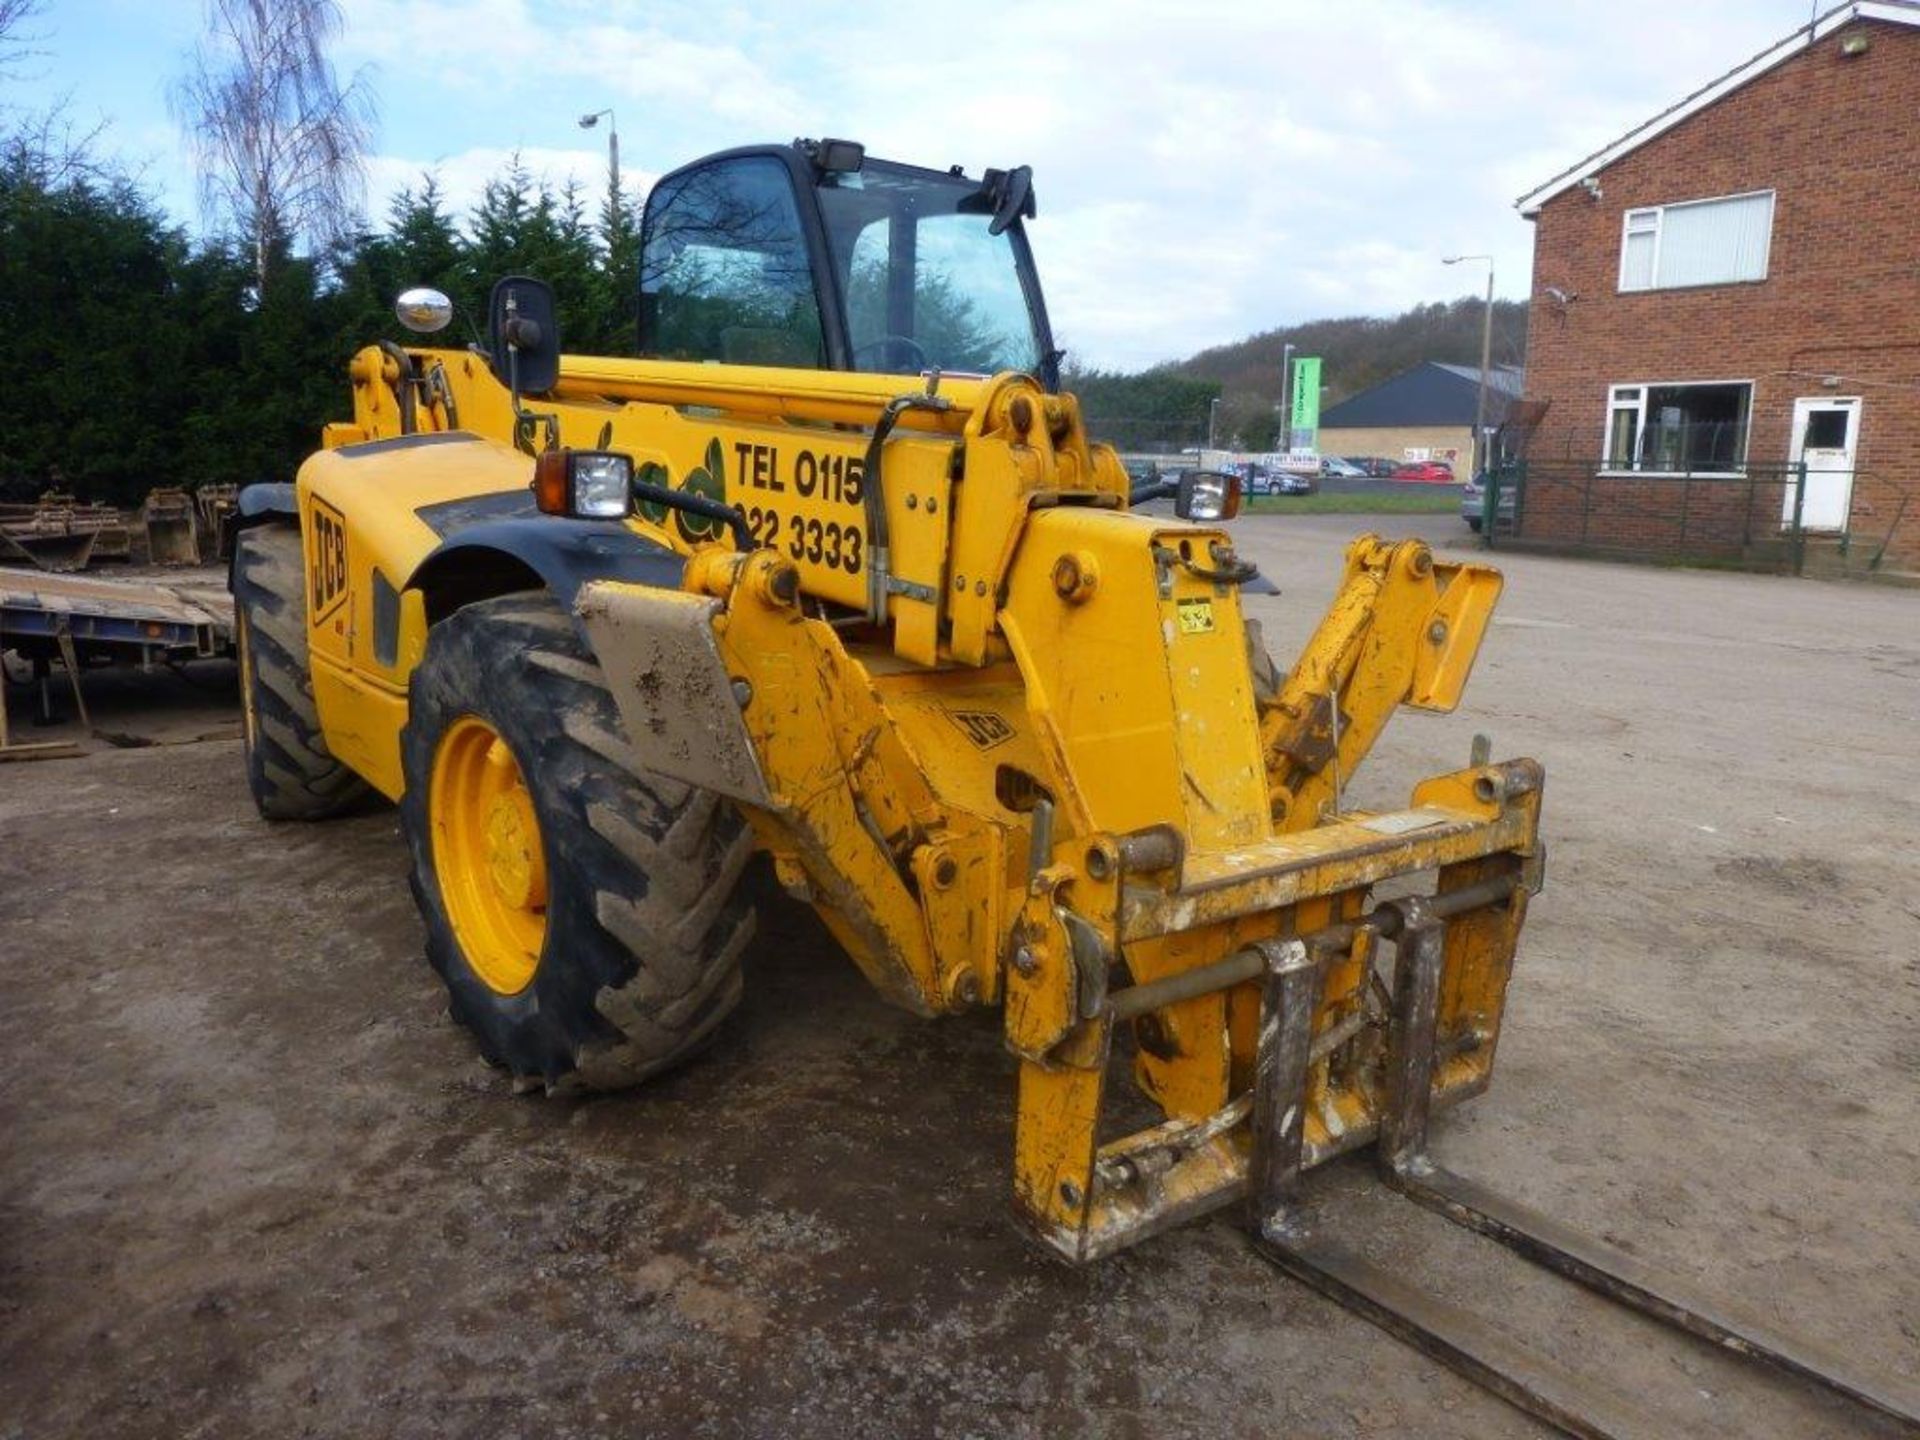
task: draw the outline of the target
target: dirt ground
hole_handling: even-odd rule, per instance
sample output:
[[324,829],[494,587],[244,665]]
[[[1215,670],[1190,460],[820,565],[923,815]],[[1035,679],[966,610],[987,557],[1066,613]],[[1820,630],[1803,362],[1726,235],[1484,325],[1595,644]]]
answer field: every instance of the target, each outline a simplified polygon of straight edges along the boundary
[[[314,827],[265,825],[250,810],[233,739],[0,768],[0,1436],[309,1436],[1534,1436],[1532,1422],[1267,1268],[1224,1214],[1077,1273],[1028,1248],[1007,1220],[1012,1075],[991,1017],[924,1024],[878,1003],[803,913],[767,910],[743,1008],[706,1058],[645,1092],[572,1104],[512,1095],[451,1024],[421,950],[392,812]],[[1442,1158],[1912,1385],[1920,1371],[1920,593],[1513,556],[1507,595],[1460,715],[1400,717],[1353,791],[1359,804],[1396,804],[1417,776],[1464,763],[1474,730],[1546,764],[1550,875],[1525,937],[1493,1091],[1438,1123]],[[1889,1433],[1846,1409],[1615,1312],[1367,1184],[1352,1162],[1315,1175],[1310,1188],[1370,1252],[1645,1399],[1669,1435],[1788,1437]],[[1254,517],[1240,523],[1241,544],[1286,591],[1256,605],[1284,664],[1333,590],[1343,540],[1373,519]],[[228,700],[163,677],[166,734],[181,739],[232,720]],[[132,716],[142,690],[100,680],[96,707]]]

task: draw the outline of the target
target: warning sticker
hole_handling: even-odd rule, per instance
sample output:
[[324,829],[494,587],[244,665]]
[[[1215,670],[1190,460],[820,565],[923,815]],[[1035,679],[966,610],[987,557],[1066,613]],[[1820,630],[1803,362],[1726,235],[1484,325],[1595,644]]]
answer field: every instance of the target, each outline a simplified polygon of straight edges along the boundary
[[1209,633],[1215,629],[1212,602],[1208,597],[1180,599],[1177,605],[1180,632],[1184,634]]

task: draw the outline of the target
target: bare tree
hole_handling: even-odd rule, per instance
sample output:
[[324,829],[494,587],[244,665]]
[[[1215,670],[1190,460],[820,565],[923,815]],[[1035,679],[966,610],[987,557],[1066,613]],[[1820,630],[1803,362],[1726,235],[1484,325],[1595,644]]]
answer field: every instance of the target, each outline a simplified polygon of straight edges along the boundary
[[[98,181],[110,179],[107,169],[96,159],[95,146],[108,127],[104,119],[85,129],[77,129],[71,120],[69,102],[62,96],[43,110],[29,110],[0,99],[0,168],[11,176],[29,178],[43,189],[53,189],[83,178]],[[44,14],[46,0],[0,0],[0,82],[15,82],[34,77],[31,62],[44,57],[45,33],[32,33],[23,28]],[[0,97],[8,92],[0,86]]]
[[14,79],[19,77],[13,67],[21,60],[39,53],[35,48],[40,38],[21,33],[21,25],[40,13],[44,7],[44,0],[0,0],[0,79]]
[[342,87],[325,52],[342,25],[335,0],[208,0],[208,31],[174,93],[175,110],[193,148],[208,215],[232,224],[251,245],[257,286],[264,292],[275,247],[301,238],[324,246],[353,232],[364,188],[364,157],[374,122],[374,106],[360,75]]

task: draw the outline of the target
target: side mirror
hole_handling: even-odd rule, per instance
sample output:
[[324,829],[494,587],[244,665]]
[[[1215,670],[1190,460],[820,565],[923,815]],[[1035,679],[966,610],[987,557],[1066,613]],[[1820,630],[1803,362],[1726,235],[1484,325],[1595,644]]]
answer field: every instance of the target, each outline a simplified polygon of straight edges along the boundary
[[452,301],[442,292],[428,287],[415,287],[402,292],[395,300],[394,313],[400,324],[410,331],[423,334],[437,333],[449,326],[453,313]]
[[490,365],[496,377],[514,393],[546,393],[557,383],[561,350],[555,299],[551,286],[527,276],[509,276],[496,283],[490,295],[488,332]]
[[999,236],[1018,219],[1035,217],[1037,206],[1033,191],[1031,166],[1020,166],[1009,170],[989,169],[984,172],[980,189],[964,199],[959,207],[966,213],[986,213],[990,215],[989,234]]
[[1239,512],[1241,497],[1241,481],[1238,476],[1208,471],[1189,471],[1181,476],[1175,502],[1175,513],[1178,518],[1206,523],[1231,519]]

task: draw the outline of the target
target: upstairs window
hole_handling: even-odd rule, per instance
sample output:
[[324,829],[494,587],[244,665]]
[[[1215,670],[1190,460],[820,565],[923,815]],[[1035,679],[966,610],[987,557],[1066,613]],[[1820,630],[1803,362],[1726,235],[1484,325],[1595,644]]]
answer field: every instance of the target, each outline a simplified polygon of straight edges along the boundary
[[1758,281],[1767,277],[1774,192],[1764,191],[1715,199],[1628,210],[1624,215],[1619,282],[1622,292]]

